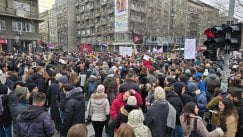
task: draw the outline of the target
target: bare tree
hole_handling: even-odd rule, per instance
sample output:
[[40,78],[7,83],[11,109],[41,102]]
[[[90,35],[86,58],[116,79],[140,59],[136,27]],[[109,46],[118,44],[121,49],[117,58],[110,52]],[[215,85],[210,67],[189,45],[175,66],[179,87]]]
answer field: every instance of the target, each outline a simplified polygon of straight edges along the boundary
[[[222,14],[225,15],[227,15],[229,6],[229,0],[212,0],[214,6],[216,6],[216,8],[220,9]],[[235,9],[235,17],[237,17],[241,19],[243,19],[243,0],[236,0]]]

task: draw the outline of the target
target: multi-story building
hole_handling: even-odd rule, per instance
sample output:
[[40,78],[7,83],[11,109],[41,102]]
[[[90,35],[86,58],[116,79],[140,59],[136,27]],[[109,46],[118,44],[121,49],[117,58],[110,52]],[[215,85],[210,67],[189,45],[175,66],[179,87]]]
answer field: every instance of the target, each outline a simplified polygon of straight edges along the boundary
[[44,21],[40,23],[39,26],[40,39],[41,43],[41,44],[45,45],[43,44],[48,44],[49,42],[49,16],[48,12],[49,13],[48,10],[45,11],[41,13],[40,14],[40,19]]
[[206,38],[203,33],[207,28],[212,26],[218,24],[219,16],[219,9],[202,2],[203,1],[197,0],[171,0],[174,1],[172,16],[172,25],[170,33],[172,40],[170,43],[176,44],[173,46],[182,45],[184,44],[184,39],[193,38],[197,40],[197,46],[203,45],[203,42]]
[[10,51],[18,49],[19,50],[29,51],[31,48],[35,48],[38,44],[39,36],[39,28],[38,24],[42,21],[39,19],[38,6],[38,0],[0,0],[0,38],[2,42],[0,44],[1,49],[5,51]]
[[76,27],[75,16],[76,18],[75,9],[75,0],[56,0],[55,3],[54,8],[56,9],[57,29],[58,45],[62,47],[63,51],[64,50],[72,49],[76,47]]
[[59,49],[58,43],[57,26],[57,21],[56,10],[57,9],[53,8],[52,9],[45,11],[42,13],[40,13],[40,19],[44,21],[39,24],[40,38],[40,39],[42,46],[49,46],[53,48],[57,48],[57,45]]
[[90,0],[76,0],[76,4],[77,38],[77,44],[88,43],[95,45],[100,49],[104,46],[101,45],[108,45],[111,47],[113,44],[116,48],[119,46],[129,46],[134,45],[133,43],[131,33],[133,32],[143,34],[144,38],[146,44],[154,44],[154,40],[160,37],[167,36],[169,30],[168,28],[170,13],[168,5],[170,0],[159,0],[159,2],[154,0],[146,1],[148,0],[102,0],[98,1]]
[[49,10],[49,40],[51,44],[56,44],[54,45],[58,44],[58,35],[57,31],[58,33],[57,28],[57,7],[55,7]]

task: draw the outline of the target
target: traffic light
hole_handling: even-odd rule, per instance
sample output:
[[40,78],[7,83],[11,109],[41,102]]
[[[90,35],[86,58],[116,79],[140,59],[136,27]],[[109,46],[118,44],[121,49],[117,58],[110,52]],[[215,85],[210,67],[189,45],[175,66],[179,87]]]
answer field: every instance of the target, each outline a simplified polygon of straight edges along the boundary
[[204,31],[204,35],[208,36],[207,37],[207,39],[204,43],[204,44],[207,48],[207,50],[203,53],[206,58],[209,59],[213,60],[217,60],[217,49],[223,47],[224,39],[225,35],[224,34],[224,28],[225,26],[223,25],[221,26],[215,26],[211,28],[209,28]]
[[242,24],[240,23],[236,24],[235,24],[228,26],[226,26],[225,31],[225,45],[229,47],[229,49],[227,50],[232,51],[239,51],[239,50],[241,47],[242,30]]

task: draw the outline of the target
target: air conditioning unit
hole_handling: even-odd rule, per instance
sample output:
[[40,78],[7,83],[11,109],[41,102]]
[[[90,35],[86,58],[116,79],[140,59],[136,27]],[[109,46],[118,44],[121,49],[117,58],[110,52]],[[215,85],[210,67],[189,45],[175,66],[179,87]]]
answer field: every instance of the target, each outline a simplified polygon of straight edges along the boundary
[[18,35],[22,35],[22,31],[17,31],[17,35],[20,36]]

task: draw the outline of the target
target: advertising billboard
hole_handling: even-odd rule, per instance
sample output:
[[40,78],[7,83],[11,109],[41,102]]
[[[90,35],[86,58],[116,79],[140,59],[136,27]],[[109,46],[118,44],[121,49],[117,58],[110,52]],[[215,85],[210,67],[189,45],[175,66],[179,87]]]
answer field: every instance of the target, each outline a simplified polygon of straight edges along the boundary
[[128,0],[115,0],[115,32],[127,32],[128,30]]

